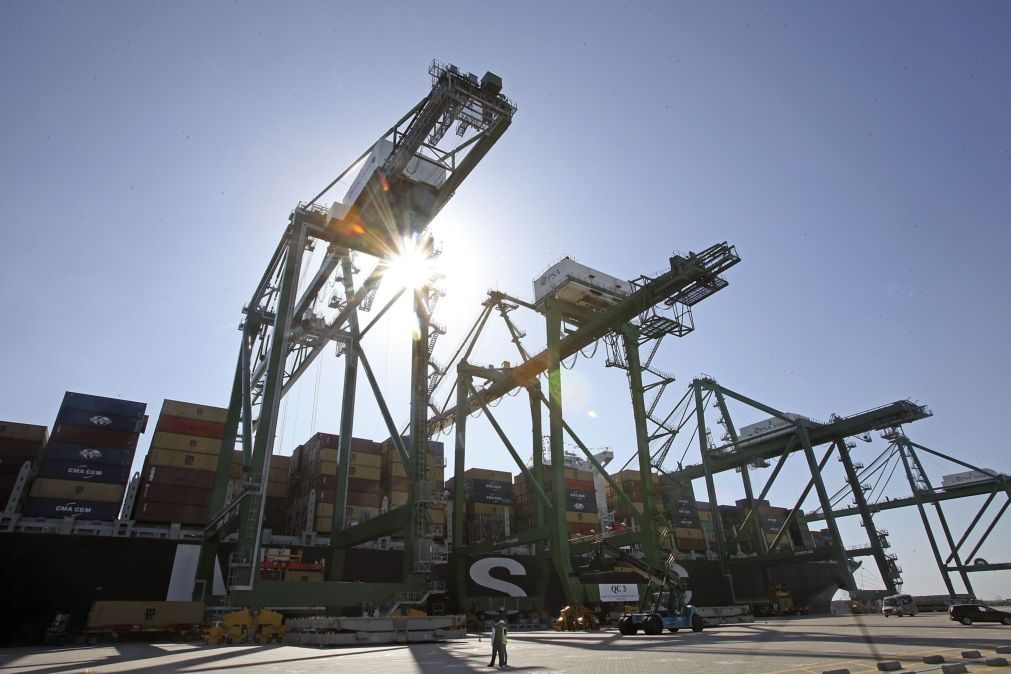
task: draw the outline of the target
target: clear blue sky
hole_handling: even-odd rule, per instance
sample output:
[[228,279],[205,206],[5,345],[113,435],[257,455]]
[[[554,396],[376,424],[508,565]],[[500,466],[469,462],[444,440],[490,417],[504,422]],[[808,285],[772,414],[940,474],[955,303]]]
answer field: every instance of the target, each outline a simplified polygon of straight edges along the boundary
[[[440,344],[442,358],[457,343],[489,287],[530,298],[532,279],[564,254],[623,279],[661,270],[670,254],[726,240],[736,245],[744,261],[727,274],[731,287],[696,308],[697,332],[663,348],[656,365],[677,375],[679,392],[700,372],[777,408],[826,419],[907,397],[929,405],[936,416],[906,429],[915,441],[1011,473],[1005,429],[1010,374],[1007,252],[1011,219],[1011,7],[1000,2],[782,3],[386,3],[62,2],[0,3],[0,218],[1,369],[0,418],[51,425],[65,389],[144,400],[154,416],[165,397],[225,406],[239,341],[236,325],[294,205],[311,197],[428,91],[427,67],[433,57],[475,72],[496,71],[519,108],[514,124],[435,222],[449,265],[447,300],[436,317],[451,328]],[[602,351],[565,374],[573,423],[591,446],[611,446],[623,462],[632,452],[631,416],[623,373],[603,367]],[[337,431],[340,362],[331,358],[289,399],[280,445],[286,452],[312,430]],[[913,593],[939,591],[942,586],[912,512],[884,517]],[[404,333],[392,326],[368,347],[400,420],[405,418]],[[478,421],[468,465],[510,469],[510,458]],[[1011,595],[1011,575],[1004,571],[975,578],[983,595]],[[381,421],[366,400],[355,429],[364,437],[385,438]],[[485,343],[489,363],[515,357],[499,331]],[[1006,522],[983,556],[1011,560]],[[520,442],[527,438],[523,410],[502,406]],[[528,319],[531,348],[544,343],[543,327]],[[958,468],[928,464],[935,479]],[[884,444],[856,450],[868,462]],[[772,500],[790,506],[796,488]],[[862,542],[854,525],[846,543]],[[972,516],[953,506],[953,520]]]

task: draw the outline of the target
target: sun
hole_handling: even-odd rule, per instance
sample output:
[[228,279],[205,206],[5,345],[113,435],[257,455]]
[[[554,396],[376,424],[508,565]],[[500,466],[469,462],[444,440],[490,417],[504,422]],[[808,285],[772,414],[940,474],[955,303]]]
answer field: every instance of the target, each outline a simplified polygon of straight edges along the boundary
[[384,267],[383,276],[384,285],[398,290],[403,289],[417,291],[433,283],[439,277],[439,272],[435,263],[437,258],[430,238],[420,240],[415,236],[404,236],[398,244],[395,254],[381,263]]

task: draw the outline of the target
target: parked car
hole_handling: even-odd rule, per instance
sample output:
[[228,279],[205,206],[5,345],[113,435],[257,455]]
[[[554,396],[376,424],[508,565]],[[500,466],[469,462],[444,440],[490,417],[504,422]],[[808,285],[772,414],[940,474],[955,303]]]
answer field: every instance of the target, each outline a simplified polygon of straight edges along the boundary
[[948,611],[950,619],[959,622],[964,625],[970,625],[976,622],[999,622],[1007,625],[1011,625],[1011,613],[999,610],[986,606],[975,604],[959,604],[950,606]]
[[918,612],[918,608],[916,602],[913,597],[907,594],[901,594],[884,597],[882,604],[882,612],[885,617],[893,615],[900,617],[904,615],[912,616],[916,616]]

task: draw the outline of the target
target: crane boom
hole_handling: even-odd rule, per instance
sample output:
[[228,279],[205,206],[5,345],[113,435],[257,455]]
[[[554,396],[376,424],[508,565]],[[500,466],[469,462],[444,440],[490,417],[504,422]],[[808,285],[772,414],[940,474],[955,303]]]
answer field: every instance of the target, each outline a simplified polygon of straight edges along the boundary
[[[400,251],[402,239],[422,232],[452,196],[458,187],[507,129],[516,110],[516,105],[501,93],[502,79],[490,71],[481,79],[454,66],[433,62],[429,70],[434,82],[430,93],[416,105],[363,155],[360,171],[341,201],[336,201],[328,208],[316,203],[326,190],[310,203],[299,205],[293,217],[329,229],[338,245],[382,258],[392,257]],[[455,126],[457,131],[451,135],[447,133]]]
[[[648,309],[660,303],[693,302],[727,283],[718,275],[740,261],[734,247],[723,242],[712,246],[699,253],[692,253],[687,257],[676,255],[670,258],[670,270],[645,283],[621,302],[592,316],[579,328],[562,339],[559,348],[560,358],[564,359],[586,347],[622,325],[631,321]],[[475,412],[484,404],[491,403],[521,386],[527,385],[548,369],[549,353],[545,349],[514,368],[507,369],[505,375],[478,392],[477,396],[470,396],[464,404],[467,414]],[[431,417],[428,422],[429,434],[434,435],[450,428],[454,425],[459,405]]]

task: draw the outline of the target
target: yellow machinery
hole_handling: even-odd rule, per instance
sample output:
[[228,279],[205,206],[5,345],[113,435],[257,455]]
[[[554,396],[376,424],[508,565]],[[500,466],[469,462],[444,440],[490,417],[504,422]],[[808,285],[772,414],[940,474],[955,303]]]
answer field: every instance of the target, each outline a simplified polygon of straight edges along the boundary
[[220,622],[204,630],[203,639],[206,644],[216,645],[222,643],[238,643],[253,642],[262,644],[282,641],[286,632],[281,614],[268,610],[251,611],[247,609],[243,609],[224,616]]
[[595,630],[599,628],[599,621],[591,610],[579,603],[566,606],[561,610],[559,617],[554,622],[554,631],[568,631]]

